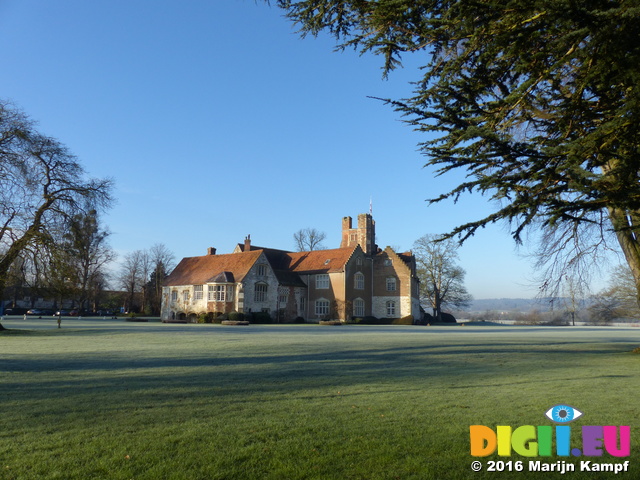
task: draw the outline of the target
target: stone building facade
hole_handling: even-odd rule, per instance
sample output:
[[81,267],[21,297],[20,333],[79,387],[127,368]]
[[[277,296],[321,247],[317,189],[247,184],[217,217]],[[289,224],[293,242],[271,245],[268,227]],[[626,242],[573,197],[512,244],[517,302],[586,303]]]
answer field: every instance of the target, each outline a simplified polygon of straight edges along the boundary
[[326,319],[346,320],[357,317],[398,318],[410,316],[417,320],[421,317],[418,297],[419,285],[414,257],[410,252],[397,254],[390,246],[381,251],[375,243],[375,222],[370,214],[360,214],[355,229],[350,216],[342,219],[342,238],[340,248],[305,252],[296,252],[253,246],[249,236],[229,254],[218,255],[212,247],[205,256],[184,258],[165,281],[161,315],[163,321],[193,320],[202,314],[266,312],[279,322],[289,322],[300,318],[313,322]]

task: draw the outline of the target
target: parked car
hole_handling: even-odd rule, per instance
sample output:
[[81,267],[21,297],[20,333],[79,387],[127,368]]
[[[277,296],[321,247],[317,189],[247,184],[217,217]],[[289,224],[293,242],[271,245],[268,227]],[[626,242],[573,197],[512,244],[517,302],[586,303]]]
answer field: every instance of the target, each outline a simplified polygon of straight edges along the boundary
[[30,309],[25,313],[28,315],[52,315],[52,312],[48,310],[43,309],[33,308],[34,309]]
[[55,312],[55,316],[68,316],[71,314],[69,310],[66,310],[62,309]]
[[4,315],[23,315],[27,312],[27,308],[17,307],[9,307],[11,308],[6,308],[4,311]]

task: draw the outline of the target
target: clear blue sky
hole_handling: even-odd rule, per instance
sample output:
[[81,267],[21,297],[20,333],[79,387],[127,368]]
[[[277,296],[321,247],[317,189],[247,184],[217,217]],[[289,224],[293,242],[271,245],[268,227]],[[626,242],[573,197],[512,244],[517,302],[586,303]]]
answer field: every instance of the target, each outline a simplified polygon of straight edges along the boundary
[[[77,155],[91,176],[115,178],[117,205],[103,218],[112,233],[111,245],[121,255],[162,242],[179,258],[204,254],[210,245],[227,254],[249,233],[255,245],[294,249],[292,234],[301,228],[314,227],[327,233],[326,246],[339,247],[341,218],[367,212],[372,197],[378,244],[408,250],[417,238],[427,233],[440,233],[491,212],[491,205],[481,196],[468,197],[459,202],[428,206],[426,199],[439,195],[461,180],[456,175],[438,179],[422,167],[425,161],[416,148],[423,139],[404,124],[391,108],[367,96],[401,98],[409,95],[419,58],[409,58],[407,67],[392,74],[388,80],[381,79],[381,59],[352,52],[336,53],[331,38],[301,39],[279,9],[251,0],[0,0],[0,43],[2,47],[0,97],[11,100],[40,124],[40,130],[63,141]],[[494,226],[482,231],[460,248],[460,262],[467,272],[467,287],[475,298],[532,297],[537,293],[530,285],[530,261],[519,256],[505,226]]]

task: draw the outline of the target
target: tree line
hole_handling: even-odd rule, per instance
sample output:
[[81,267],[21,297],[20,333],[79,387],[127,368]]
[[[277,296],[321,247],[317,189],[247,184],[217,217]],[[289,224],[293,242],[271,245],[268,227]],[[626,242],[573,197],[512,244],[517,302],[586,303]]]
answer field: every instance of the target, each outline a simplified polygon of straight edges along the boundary
[[110,178],[99,179],[90,177],[75,156],[59,141],[38,131],[33,120],[8,101],[0,100],[0,290],[14,302],[28,291],[31,296],[43,296],[53,299],[57,306],[71,299],[76,308],[91,311],[110,301],[104,297],[110,285],[126,286],[127,294],[122,307],[159,312],[159,284],[173,266],[173,255],[161,244],[154,245],[147,251],[138,251],[126,256],[119,272],[114,275],[110,268],[117,257],[108,242],[110,232],[101,225],[101,215],[112,203],[113,182]]

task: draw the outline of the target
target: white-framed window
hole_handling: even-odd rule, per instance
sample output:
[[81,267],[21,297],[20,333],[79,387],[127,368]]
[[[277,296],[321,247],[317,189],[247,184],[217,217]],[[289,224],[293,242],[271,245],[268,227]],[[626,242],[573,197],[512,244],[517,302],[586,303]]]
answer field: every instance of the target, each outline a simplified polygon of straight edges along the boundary
[[266,283],[256,283],[255,288],[254,301],[259,302],[264,302],[267,300],[267,296],[268,286]]
[[387,277],[386,280],[386,287],[387,291],[396,291],[396,278],[394,277]]
[[354,276],[354,288],[360,290],[364,290],[365,286],[365,276],[361,272],[357,272]]
[[304,313],[306,310],[306,299],[303,295],[301,298],[300,296],[300,310],[304,315]]
[[189,300],[189,292],[188,290],[184,290],[182,293],[183,298],[183,302],[188,302]]
[[387,266],[392,266],[392,260],[390,259],[385,259],[384,261],[384,265]]
[[258,264],[257,267],[257,275],[260,276],[266,276],[267,274],[267,265],[263,264]]
[[320,274],[316,275],[316,289],[328,289],[330,284],[329,279],[329,275],[327,274]]
[[363,259],[360,257],[359,256],[356,260],[356,265],[358,266],[362,266],[363,262]]
[[365,314],[365,303],[363,299],[359,298],[358,298],[354,300],[353,305],[353,312],[354,316],[359,317],[363,317]]
[[230,285],[208,285],[208,301],[217,302],[226,302],[232,300],[232,295],[233,291]]
[[320,298],[322,299],[315,300],[315,312],[316,316],[322,316],[329,315],[330,308],[330,304],[329,300]]
[[387,317],[394,317],[396,314],[396,302],[394,301],[387,301],[386,303],[386,307]]
[[202,300],[203,298],[203,294],[204,288],[203,290],[203,285],[194,285],[194,300]]
[[171,292],[171,301],[173,302],[177,302],[178,300],[178,291],[174,290],[172,291]]

